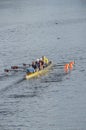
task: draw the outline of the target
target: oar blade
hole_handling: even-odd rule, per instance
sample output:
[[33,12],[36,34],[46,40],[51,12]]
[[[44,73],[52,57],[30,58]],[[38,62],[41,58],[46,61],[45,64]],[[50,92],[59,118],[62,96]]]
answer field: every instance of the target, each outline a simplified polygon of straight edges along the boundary
[[18,69],[20,67],[16,66],[11,66],[11,69]]

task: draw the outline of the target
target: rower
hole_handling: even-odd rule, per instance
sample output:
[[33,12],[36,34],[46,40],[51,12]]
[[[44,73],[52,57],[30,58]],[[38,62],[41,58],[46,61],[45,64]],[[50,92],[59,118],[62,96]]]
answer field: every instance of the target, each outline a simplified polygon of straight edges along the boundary
[[44,67],[44,63],[42,59],[43,58],[40,58],[39,63],[39,68],[41,71]]
[[33,60],[32,65],[32,66],[35,70],[37,68],[36,64]]
[[36,70],[32,67],[29,68],[28,67],[26,71],[28,75],[29,74],[36,72],[34,71]]
[[43,61],[45,66],[47,66],[49,62],[48,58],[44,56],[42,56],[42,61]]

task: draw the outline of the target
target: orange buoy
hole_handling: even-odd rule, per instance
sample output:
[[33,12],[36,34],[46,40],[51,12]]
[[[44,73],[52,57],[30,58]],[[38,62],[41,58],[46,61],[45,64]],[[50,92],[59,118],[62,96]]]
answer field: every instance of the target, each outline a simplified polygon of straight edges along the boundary
[[72,70],[73,68],[74,63],[75,65],[74,61],[71,61],[69,64],[69,69]]
[[65,64],[64,69],[65,72],[68,72],[69,66],[69,64]]
[[72,61],[68,64],[70,64],[74,65],[75,63],[76,62]]
[[69,63],[69,69],[72,70],[73,68],[73,64],[71,63]]

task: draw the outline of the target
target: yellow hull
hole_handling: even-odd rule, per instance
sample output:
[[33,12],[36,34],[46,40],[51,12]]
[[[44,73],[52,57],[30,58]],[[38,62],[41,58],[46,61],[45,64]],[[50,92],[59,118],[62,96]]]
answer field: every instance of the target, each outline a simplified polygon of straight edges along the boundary
[[47,67],[42,70],[29,74],[26,74],[25,78],[28,79],[29,79],[43,75],[47,73],[52,66],[52,62],[50,62],[50,63]]

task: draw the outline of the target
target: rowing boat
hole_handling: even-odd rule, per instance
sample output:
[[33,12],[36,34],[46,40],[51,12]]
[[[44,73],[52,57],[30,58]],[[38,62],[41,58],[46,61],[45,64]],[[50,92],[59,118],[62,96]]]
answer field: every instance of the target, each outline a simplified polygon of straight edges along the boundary
[[46,65],[48,66],[43,69],[35,72],[34,73],[26,74],[25,78],[28,79],[35,78],[33,77],[38,77],[45,74],[49,71],[52,66],[52,62],[50,61],[48,65]]

